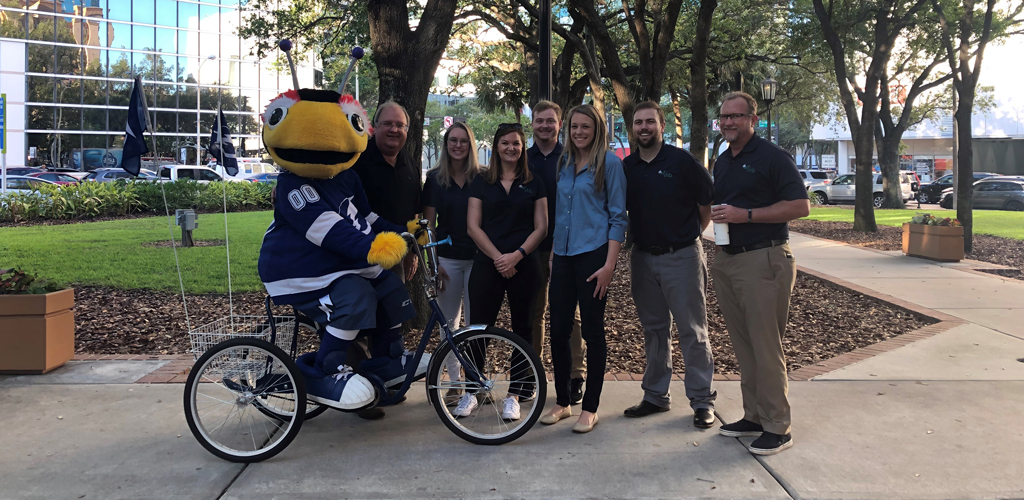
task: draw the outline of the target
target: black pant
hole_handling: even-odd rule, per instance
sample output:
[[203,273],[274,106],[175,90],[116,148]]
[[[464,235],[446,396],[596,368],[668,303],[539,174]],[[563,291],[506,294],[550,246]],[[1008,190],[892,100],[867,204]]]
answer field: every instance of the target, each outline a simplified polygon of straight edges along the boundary
[[[475,260],[469,277],[470,316],[475,324],[494,325],[503,301],[507,295],[510,310],[512,331],[525,340],[527,345],[531,345],[532,339],[531,318],[530,314],[534,296],[540,283],[539,268],[535,254],[522,259],[516,266],[517,273],[510,278],[504,278],[497,270],[492,261]],[[519,351],[514,351],[510,360],[511,368],[510,378],[513,382],[508,393],[522,397],[529,397],[533,395],[536,379],[528,372],[526,363]],[[488,343],[480,343],[470,347],[470,361],[482,369],[485,362],[484,352]]]
[[582,336],[586,343],[587,365],[586,389],[582,402],[582,411],[596,412],[599,404],[607,358],[604,316],[607,295],[603,298],[594,298],[597,280],[586,280],[605,264],[608,252],[608,244],[597,249],[574,256],[554,256],[549,294],[549,306],[551,318],[550,338],[556,396],[556,403],[560,406],[570,406],[570,378],[572,359],[570,345],[570,339],[577,302],[579,306]]

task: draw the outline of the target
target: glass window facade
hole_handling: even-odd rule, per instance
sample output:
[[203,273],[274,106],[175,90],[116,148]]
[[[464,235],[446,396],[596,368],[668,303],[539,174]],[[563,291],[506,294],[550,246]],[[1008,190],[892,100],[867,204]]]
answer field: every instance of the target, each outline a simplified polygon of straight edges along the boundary
[[[89,170],[101,167],[105,151],[122,147],[133,76],[141,75],[155,130],[157,157],[190,164],[205,164],[204,156],[218,107],[223,110],[240,157],[259,157],[261,148],[259,111],[277,94],[290,88],[291,77],[278,71],[271,58],[258,62],[250,55],[251,43],[234,34],[244,19],[242,8],[247,0],[0,0],[0,41],[18,41],[4,46],[24,47],[25,57],[3,59],[19,60],[17,68],[0,61],[5,73],[23,72],[25,84],[24,123],[26,164],[57,166]],[[300,74],[308,72],[312,81],[313,68],[300,68]],[[154,148],[147,133],[147,143]]]

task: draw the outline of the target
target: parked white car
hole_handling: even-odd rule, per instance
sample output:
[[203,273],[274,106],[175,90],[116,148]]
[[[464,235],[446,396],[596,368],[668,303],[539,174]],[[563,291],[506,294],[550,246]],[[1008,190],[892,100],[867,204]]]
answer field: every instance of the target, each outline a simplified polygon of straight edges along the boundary
[[46,185],[52,185],[56,186],[56,183],[43,179],[34,177],[17,175],[8,175],[6,178],[6,193],[21,193],[23,194],[38,191],[39,187]]
[[162,165],[160,172],[160,179],[164,181],[175,181],[181,179],[191,179],[201,183],[207,183],[215,181],[244,182],[241,178],[228,177],[226,178],[216,171],[210,168],[204,166],[184,165]]
[[834,170],[798,170],[804,182],[805,188],[809,187],[813,184],[828,184],[838,176]]
[[[855,189],[855,174],[846,174],[836,178],[828,183],[814,183],[808,189],[811,199],[815,204],[824,205],[838,203],[854,203],[856,196]],[[913,198],[912,178],[908,172],[900,172],[900,185],[903,201],[905,202]],[[883,201],[882,186],[882,175],[876,172],[873,176],[873,203],[876,208],[881,207]]]

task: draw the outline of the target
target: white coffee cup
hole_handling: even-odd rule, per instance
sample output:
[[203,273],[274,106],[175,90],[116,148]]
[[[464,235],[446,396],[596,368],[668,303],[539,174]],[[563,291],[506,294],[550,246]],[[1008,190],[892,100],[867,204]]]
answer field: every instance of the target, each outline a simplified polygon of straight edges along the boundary
[[[729,227],[728,223],[713,222],[714,228],[715,244],[721,246],[728,245],[730,244]],[[727,206],[727,204],[722,204],[720,205],[716,205],[711,208],[714,208],[720,206]]]

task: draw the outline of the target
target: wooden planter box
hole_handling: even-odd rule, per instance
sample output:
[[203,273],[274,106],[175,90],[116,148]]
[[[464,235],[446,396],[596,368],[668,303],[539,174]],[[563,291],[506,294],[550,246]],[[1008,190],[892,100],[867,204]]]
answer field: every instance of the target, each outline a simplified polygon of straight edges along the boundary
[[944,262],[958,262],[964,258],[964,232],[963,227],[942,226],[933,226],[917,224],[903,223],[902,252],[909,256],[921,257]]
[[67,289],[47,294],[25,295],[0,295],[0,373],[45,373],[61,366],[73,357],[75,328],[73,311],[74,301],[74,289]]

